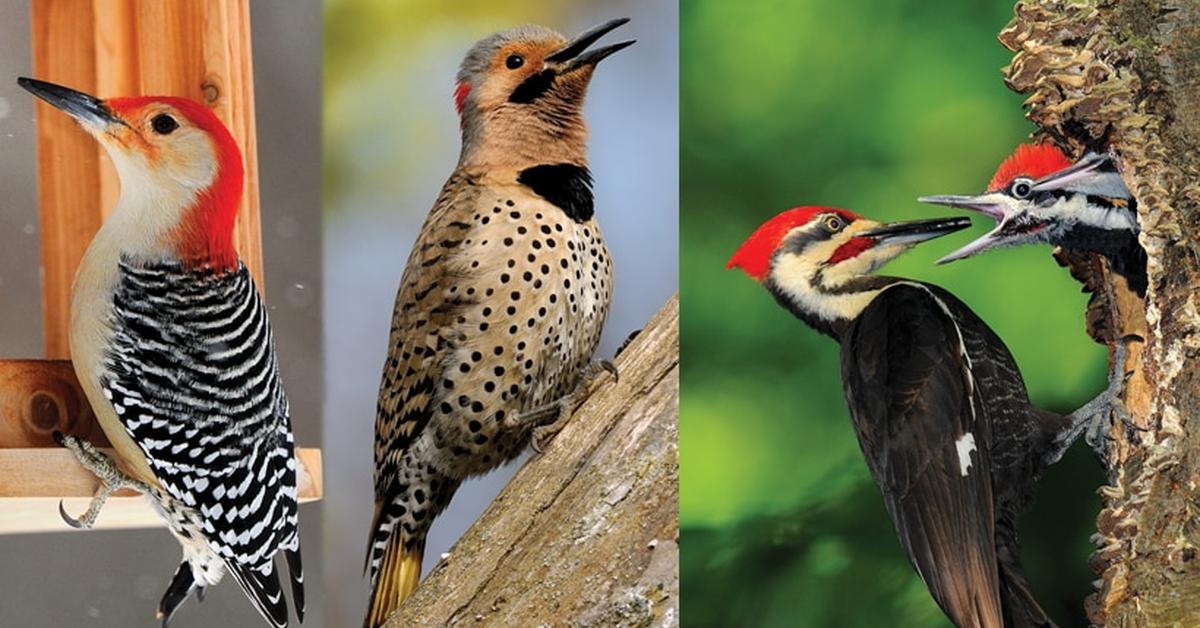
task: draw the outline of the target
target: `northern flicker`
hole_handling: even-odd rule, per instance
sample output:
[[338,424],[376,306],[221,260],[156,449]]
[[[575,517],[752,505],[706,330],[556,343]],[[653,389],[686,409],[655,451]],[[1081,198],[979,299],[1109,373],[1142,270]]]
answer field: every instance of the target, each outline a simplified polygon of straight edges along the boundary
[[629,21],[618,18],[570,40],[545,27],[526,25],[494,34],[473,45],[461,65],[454,97],[460,119],[462,146],[458,164],[441,191],[413,247],[397,295],[378,402],[375,445],[375,507],[366,567],[374,590],[365,625],[377,627],[417,586],[427,530],[465,478],[489,471],[519,455],[532,440],[536,449],[563,425],[590,380],[610,364],[592,362],[612,295],[612,262],[596,221],[586,154],[587,131],[581,108],[596,64],[633,41],[587,50],[598,38]]

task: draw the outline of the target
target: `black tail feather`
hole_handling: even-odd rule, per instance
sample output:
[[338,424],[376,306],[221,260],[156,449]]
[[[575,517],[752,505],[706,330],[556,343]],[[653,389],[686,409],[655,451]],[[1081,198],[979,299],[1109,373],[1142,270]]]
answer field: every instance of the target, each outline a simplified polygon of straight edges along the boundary
[[300,549],[298,543],[296,549],[292,550],[285,550],[285,554],[290,576],[292,591],[292,598],[293,606],[299,622],[303,624],[305,609],[304,578]]
[[157,615],[162,621],[162,628],[168,628],[171,619],[182,604],[194,590],[204,590],[196,585],[190,564],[186,560],[180,564],[160,602]]
[[258,570],[241,565],[229,565],[229,570],[260,613],[274,628],[285,628],[288,624],[288,611],[278,576],[273,563],[269,563],[266,571]]

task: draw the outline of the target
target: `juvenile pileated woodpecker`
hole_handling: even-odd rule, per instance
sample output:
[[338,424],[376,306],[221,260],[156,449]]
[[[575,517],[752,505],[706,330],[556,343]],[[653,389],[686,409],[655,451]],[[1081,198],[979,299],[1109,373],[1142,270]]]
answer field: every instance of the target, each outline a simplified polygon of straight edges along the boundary
[[1146,290],[1146,255],[1139,243],[1136,202],[1122,180],[1110,153],[1090,153],[1074,164],[1054,145],[1045,143],[1020,145],[1000,166],[983,194],[976,196],[942,195],[921,197],[920,201],[978,211],[996,219],[997,225],[992,231],[942,259],[939,263],[959,260],[993,248],[1042,242],[1072,250],[1094,252],[1105,257],[1113,271],[1125,277],[1134,291],[1143,296]]
[[[874,276],[869,273],[917,243],[968,227],[969,219],[955,218],[880,224],[839,208],[801,207],[784,212],[760,226],[733,255],[727,267],[739,267],[765,287],[777,302],[810,326],[840,342],[843,389],[859,444],[908,557],[942,609],[959,627],[1054,626],[1031,594],[1019,561],[1016,522],[1040,473],[1061,455],[1059,437],[1073,425],[1072,418],[1041,410],[1030,403],[1020,371],[1002,340],[962,302],[936,285],[892,277]],[[1092,413],[1104,398],[1080,409],[1077,414]]]
[[[1074,164],[1053,144],[1022,144],[1000,165],[984,194],[976,196],[943,195],[921,197],[920,201],[980,211],[998,222],[993,230],[940,260],[944,264],[995,248],[1042,242],[1072,250],[1096,253],[1106,258],[1112,271],[1126,278],[1129,287],[1142,297],[1147,290],[1146,255],[1138,240],[1139,229],[1135,200],[1121,178],[1112,154],[1089,153]],[[1065,447],[1080,434],[1086,434],[1085,440],[1102,458],[1106,455],[1104,434],[1108,433],[1114,416],[1128,423],[1127,412],[1118,399],[1124,385],[1124,359],[1114,359],[1109,381],[1110,412],[1096,412],[1089,422],[1083,416],[1062,439]],[[1124,356],[1124,342],[1117,342],[1117,356]]]

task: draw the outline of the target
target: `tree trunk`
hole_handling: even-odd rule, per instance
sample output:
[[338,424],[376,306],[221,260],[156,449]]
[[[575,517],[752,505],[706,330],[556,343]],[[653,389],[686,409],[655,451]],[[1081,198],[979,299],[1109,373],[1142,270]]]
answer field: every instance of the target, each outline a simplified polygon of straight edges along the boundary
[[678,302],[673,297],[618,357],[619,383],[605,376],[542,455],[535,454],[390,620],[387,628],[411,626],[673,626],[678,624]]
[[1085,150],[1111,147],[1118,156],[1124,180],[1137,199],[1142,244],[1148,255],[1149,290],[1144,301],[1136,296],[1094,256],[1064,255],[1076,276],[1096,292],[1088,312],[1089,332],[1102,343],[1128,341],[1126,405],[1136,426],[1116,425],[1109,437],[1110,485],[1100,489],[1106,503],[1098,518],[1097,550],[1091,565],[1101,577],[1098,592],[1088,599],[1087,609],[1094,624],[1114,626],[1200,626],[1200,370],[1196,359],[1200,349],[1200,184],[1200,3],[1195,0],[1084,0],[1018,3],[1015,20],[999,35],[1002,43],[1018,54],[1005,72],[1008,86],[1028,96],[1028,117],[1039,126],[1039,134],[1079,157]]

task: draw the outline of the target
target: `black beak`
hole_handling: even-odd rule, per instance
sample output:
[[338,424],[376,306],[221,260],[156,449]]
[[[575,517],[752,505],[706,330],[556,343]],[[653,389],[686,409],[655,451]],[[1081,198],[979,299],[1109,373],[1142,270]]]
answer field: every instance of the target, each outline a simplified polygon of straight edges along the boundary
[[82,126],[94,131],[101,131],[112,124],[125,124],[123,120],[115,116],[103,101],[93,96],[55,84],[21,76],[17,83],[23,88],[39,98],[76,119]]
[[609,32],[630,21],[629,18],[618,18],[591,29],[580,35],[555,52],[546,57],[546,64],[564,64],[564,71],[587,65],[594,65],[614,53],[633,44],[635,40],[628,40],[597,49],[586,51],[588,47]]
[[860,237],[867,237],[875,239],[878,245],[897,244],[914,244],[937,238],[966,228],[972,225],[968,217],[953,217],[890,223],[856,234]]

